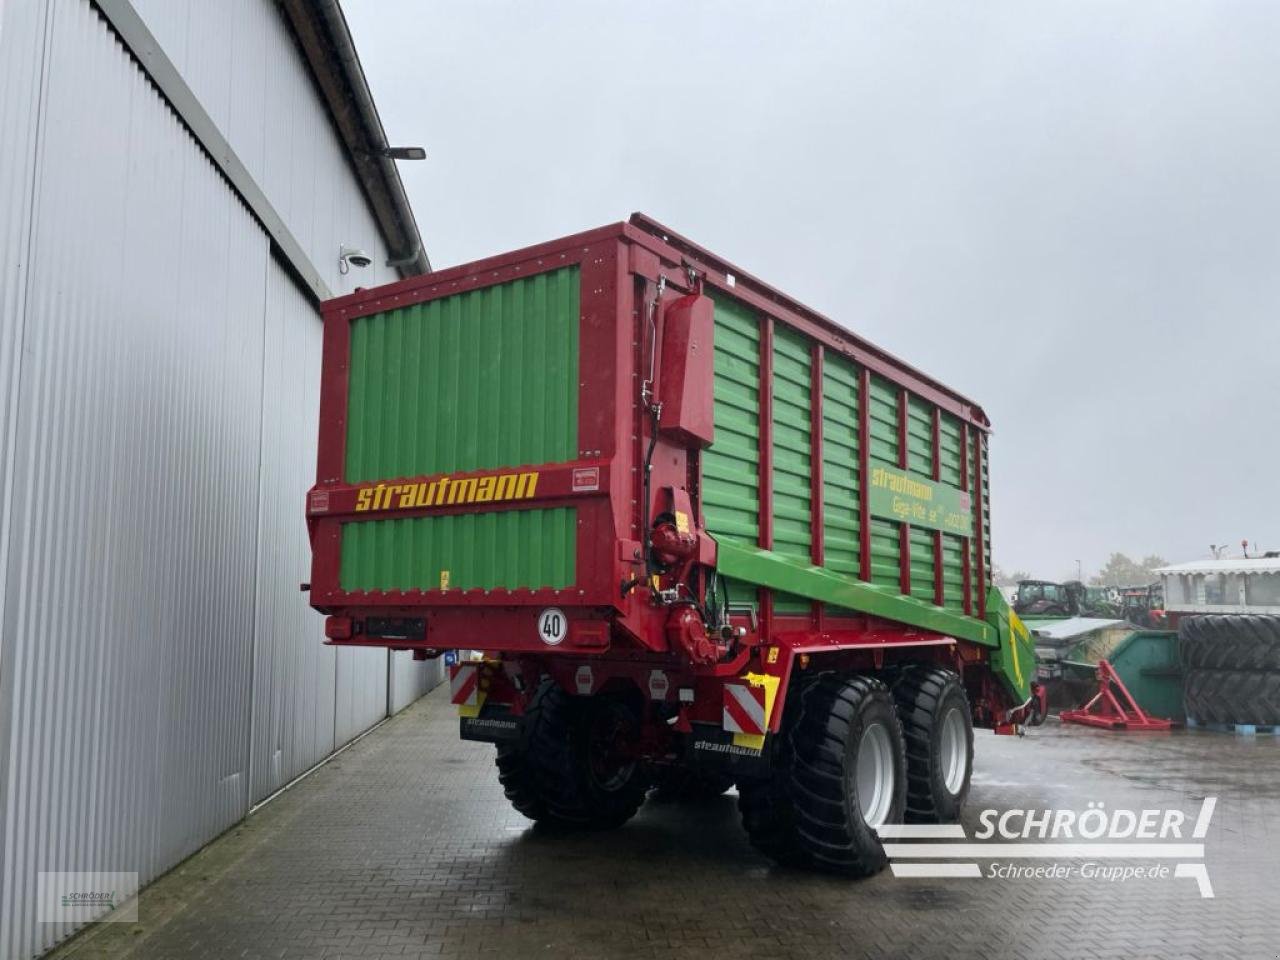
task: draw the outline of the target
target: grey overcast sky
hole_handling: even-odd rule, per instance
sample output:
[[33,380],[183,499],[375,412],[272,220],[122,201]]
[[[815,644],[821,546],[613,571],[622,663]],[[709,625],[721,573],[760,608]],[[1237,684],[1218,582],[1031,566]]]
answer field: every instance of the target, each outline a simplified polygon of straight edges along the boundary
[[428,148],[428,161],[400,165],[434,264],[447,266],[647,212],[982,403],[991,420],[995,561],[1050,578],[1098,568],[1112,550],[1184,560],[1206,556],[1209,543],[1249,541],[1280,549],[1280,442],[1280,4],[1267,2],[987,2],[975,3],[523,2],[345,0],[345,9],[390,138]]

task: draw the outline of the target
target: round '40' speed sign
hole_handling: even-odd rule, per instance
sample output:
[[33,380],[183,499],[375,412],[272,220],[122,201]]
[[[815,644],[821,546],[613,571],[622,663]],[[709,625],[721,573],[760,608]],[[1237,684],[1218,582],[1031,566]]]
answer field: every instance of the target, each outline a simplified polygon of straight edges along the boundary
[[567,634],[568,622],[563,612],[557,608],[547,608],[540,613],[537,627],[540,640],[549,645],[557,645],[563,641]]

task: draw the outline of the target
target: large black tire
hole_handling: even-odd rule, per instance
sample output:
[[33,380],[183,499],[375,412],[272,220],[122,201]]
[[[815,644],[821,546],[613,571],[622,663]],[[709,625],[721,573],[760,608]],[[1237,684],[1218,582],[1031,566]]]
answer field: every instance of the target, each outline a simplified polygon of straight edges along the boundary
[[1182,664],[1185,670],[1213,669],[1218,670],[1280,671],[1280,617],[1257,615],[1206,615],[1183,618],[1178,623],[1179,648]]
[[892,689],[904,736],[907,767],[907,787],[905,821],[909,823],[950,823],[958,820],[969,791],[973,756],[973,731],[970,706],[959,675],[949,670],[921,665],[905,668],[895,680]]
[[1225,670],[1192,670],[1185,674],[1185,705],[1188,717],[1202,723],[1273,725],[1280,724],[1280,673]]
[[541,685],[524,717],[521,741],[498,745],[496,763],[504,793],[518,812],[537,822],[561,827],[608,828],[619,826],[634,815],[643,801],[649,785],[640,763],[610,760],[602,770],[597,744],[602,731],[636,725],[635,717],[622,701],[606,698],[573,699],[550,680]]
[[[751,843],[769,858],[787,865],[804,865],[857,878],[879,872],[887,862],[875,826],[901,823],[906,797],[906,766],[901,727],[889,689],[877,679],[829,673],[792,691],[771,778],[739,781],[740,808]],[[884,776],[866,776],[874,768]],[[865,787],[873,782],[879,785],[875,792]],[[863,813],[866,808],[871,815],[871,824]]]

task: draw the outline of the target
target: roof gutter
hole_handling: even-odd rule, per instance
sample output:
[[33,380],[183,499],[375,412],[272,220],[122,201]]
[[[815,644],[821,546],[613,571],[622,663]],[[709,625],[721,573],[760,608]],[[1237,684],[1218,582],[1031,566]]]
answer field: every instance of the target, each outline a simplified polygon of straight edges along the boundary
[[402,276],[430,273],[431,267],[395,161],[386,155],[390,147],[338,0],[277,0],[292,28],[345,145],[357,177],[392,255],[386,265],[398,269]]

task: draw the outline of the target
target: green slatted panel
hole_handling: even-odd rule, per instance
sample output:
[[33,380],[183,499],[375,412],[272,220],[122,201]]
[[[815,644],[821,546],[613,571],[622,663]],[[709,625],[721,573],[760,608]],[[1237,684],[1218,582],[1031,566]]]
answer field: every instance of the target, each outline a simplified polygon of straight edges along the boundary
[[[933,478],[932,426],[933,406],[916,396],[909,396],[907,412],[907,461],[908,469],[924,477]],[[932,530],[913,527],[910,532],[911,554],[910,560],[911,574],[911,596],[932,602],[935,598],[935,570],[934,535]]]
[[871,376],[870,381],[869,415],[870,435],[870,457],[881,460],[886,464],[896,468],[899,463],[898,422],[898,388],[889,382],[877,376]]
[[579,270],[567,268],[353,320],[351,330],[346,478],[350,483],[430,474],[572,460],[577,453]]
[[[899,460],[898,424],[899,388],[879,376],[871,376],[870,381],[870,392],[868,408],[870,435],[870,455],[873,467],[876,460],[892,467],[897,467]],[[870,527],[871,582],[894,586],[900,585],[900,526],[897,522],[873,518]]]
[[[987,437],[985,433],[975,431],[977,443],[981,445],[984,454],[983,458],[981,476],[983,495],[983,525],[980,531],[975,522],[975,535],[971,542],[971,561],[973,596],[973,610],[975,614],[978,609],[979,598],[984,591],[984,584],[978,579],[978,558],[981,551],[984,561],[984,577],[989,581],[991,575],[990,556],[990,511],[989,482],[986,457]],[[978,459],[976,445],[971,435],[970,462],[970,477],[978,478]]]
[[[980,534],[975,521],[974,530],[974,535],[970,540],[971,598],[972,609],[975,614],[978,610],[978,600],[980,593],[980,585],[978,581],[978,559],[980,548]],[[969,475],[972,485],[976,488],[976,476],[977,460],[974,443],[976,434],[971,431],[969,447],[966,452],[969,462]],[[976,517],[976,502],[975,504],[975,519]]]
[[759,398],[760,338],[759,325],[754,315],[733,300],[717,299],[715,304],[714,359],[714,444],[703,453],[703,499],[708,528],[716,537],[755,544],[759,536]]
[[962,612],[964,607],[963,572],[963,538],[950,534],[943,534],[943,559],[944,607]]
[[[570,461],[577,456],[579,268],[566,268],[357,319],[351,322],[346,479],[353,484],[395,478]],[[573,580],[575,520],[569,513],[537,510],[358,522],[344,525],[341,573],[344,589],[437,589],[441,569],[449,569],[451,587],[568,586]]]
[[910,559],[911,577],[911,586],[910,595],[918,599],[934,602],[935,590],[934,530],[912,526],[910,530],[911,555]]
[[[941,481],[958,489],[961,487],[962,439],[962,429],[959,419],[943,411],[940,415],[939,470]],[[963,573],[963,538],[950,534],[943,534],[943,566],[944,606],[950,609],[963,610],[964,604]]]
[[900,583],[900,527],[898,523],[873,517],[870,522],[871,582],[897,587]]
[[[836,354],[829,352],[824,355],[823,372],[823,440],[824,565],[829,569],[855,579],[860,578],[859,421],[859,371],[853,364]],[[828,606],[824,609],[831,616],[850,616],[857,612]]]
[[932,430],[932,405],[914,396],[910,396],[908,403],[908,447],[907,468],[925,477],[933,478]]
[[[780,325],[775,327],[773,342],[773,451],[773,551],[808,562],[812,556],[811,468],[811,345],[804,336]],[[813,606],[807,599],[778,593],[774,599],[774,610],[784,613],[808,613]]]
[[825,566],[837,572],[854,577],[860,577],[859,421],[859,372],[853,364],[832,353],[826,353],[823,365],[823,456],[824,545]]
[[940,414],[940,480],[958,489],[962,487],[962,428],[959,420],[952,415],[944,412]]
[[984,575],[989,583],[992,571],[991,538],[991,523],[988,442],[988,437],[986,433],[981,433],[981,444],[983,453],[982,462],[983,523],[982,534],[982,546],[984,557]]
[[[707,529],[718,539],[757,545],[759,538],[759,426],[760,327],[755,315],[736,301],[718,296],[715,301],[714,360],[714,444],[702,453],[702,490]],[[754,586],[737,582],[728,584],[732,604],[756,603],[757,592]]]
[[438,589],[442,571],[448,571],[449,589],[542,588],[568,588],[575,582],[576,509],[564,507],[475,514],[435,515],[344,523],[340,581],[343,591]]

